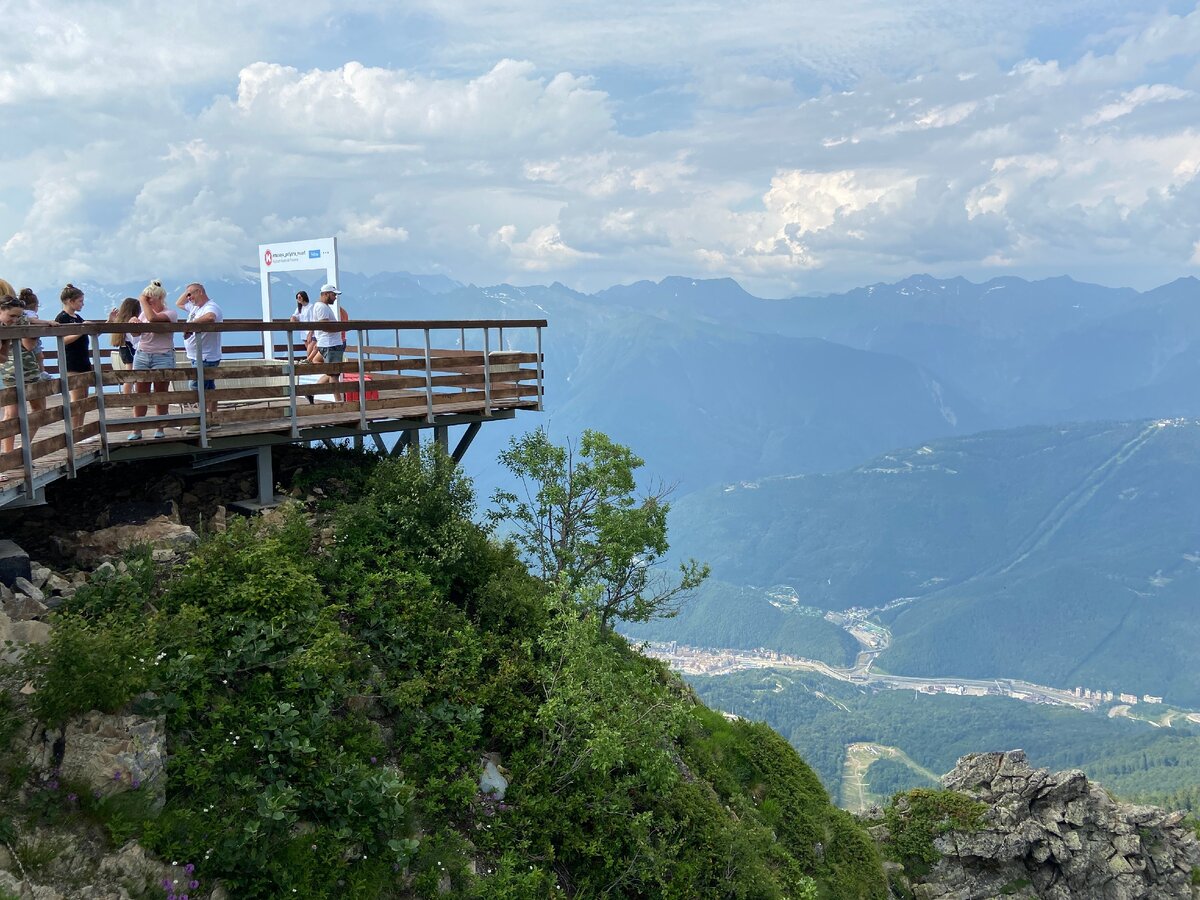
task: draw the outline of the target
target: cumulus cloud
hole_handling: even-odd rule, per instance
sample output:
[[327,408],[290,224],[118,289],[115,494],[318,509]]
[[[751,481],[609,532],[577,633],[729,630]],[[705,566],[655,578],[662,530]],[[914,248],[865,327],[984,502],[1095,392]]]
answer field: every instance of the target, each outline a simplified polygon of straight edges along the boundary
[[593,142],[612,126],[605,94],[592,88],[592,79],[561,72],[548,79],[538,77],[533,63],[504,59],[482,75],[466,80],[432,78],[350,62],[337,69],[300,72],[294,68],[259,62],[240,71],[236,102],[219,101],[209,113],[209,120],[224,124],[223,120],[302,144],[322,139],[341,152],[375,152],[383,148],[416,150],[436,144],[439,154],[479,154],[480,142],[507,148],[516,145],[558,149]]

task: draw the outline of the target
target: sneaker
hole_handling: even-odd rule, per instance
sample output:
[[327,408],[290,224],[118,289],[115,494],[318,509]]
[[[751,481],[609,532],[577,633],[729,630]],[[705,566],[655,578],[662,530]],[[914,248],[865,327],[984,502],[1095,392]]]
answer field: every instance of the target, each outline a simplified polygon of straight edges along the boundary
[[217,422],[210,422],[207,426],[209,431],[215,430],[221,428],[221,423]]
[[143,437],[142,432],[138,431],[130,432],[125,440],[129,441],[134,441],[141,440]]
[[153,439],[160,440],[166,438],[165,432],[161,427],[154,432]]
[[197,425],[191,425],[182,429],[182,433],[185,435],[194,436],[200,434],[200,427]]

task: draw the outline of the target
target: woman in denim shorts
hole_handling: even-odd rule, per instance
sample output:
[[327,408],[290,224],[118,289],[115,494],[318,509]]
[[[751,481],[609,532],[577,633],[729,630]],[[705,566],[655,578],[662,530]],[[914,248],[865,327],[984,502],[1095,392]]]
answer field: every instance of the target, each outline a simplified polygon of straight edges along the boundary
[[[134,371],[153,371],[175,369],[174,333],[142,333],[137,339],[133,365]],[[164,302],[166,293],[159,280],[154,280],[144,289],[139,298],[141,313],[134,321],[147,324],[154,322],[176,322],[179,316],[174,310],[166,308]],[[154,393],[166,392],[169,388],[169,376],[160,381],[153,381]],[[135,385],[136,393],[150,393],[152,382],[138,381]],[[170,410],[167,403],[156,404],[156,416],[166,416]],[[144,417],[147,412],[147,406],[134,406],[134,417]],[[156,439],[165,439],[165,431],[161,423],[152,436]],[[128,440],[141,440],[142,434],[141,430],[130,432]]]

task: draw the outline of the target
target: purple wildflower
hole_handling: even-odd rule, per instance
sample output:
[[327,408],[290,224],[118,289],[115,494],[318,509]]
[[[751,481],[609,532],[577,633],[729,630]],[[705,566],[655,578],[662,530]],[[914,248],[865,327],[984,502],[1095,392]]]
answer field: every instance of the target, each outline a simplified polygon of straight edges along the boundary
[[140,780],[134,778],[131,782],[132,789],[136,790],[140,788],[141,784]]
[[185,865],[184,869],[187,874],[193,873],[195,869],[195,864],[189,863]]
[[199,880],[191,880],[189,883],[189,889],[193,890],[199,887]]
[[171,887],[172,881],[168,878],[163,878],[161,882],[163,889],[169,891]]

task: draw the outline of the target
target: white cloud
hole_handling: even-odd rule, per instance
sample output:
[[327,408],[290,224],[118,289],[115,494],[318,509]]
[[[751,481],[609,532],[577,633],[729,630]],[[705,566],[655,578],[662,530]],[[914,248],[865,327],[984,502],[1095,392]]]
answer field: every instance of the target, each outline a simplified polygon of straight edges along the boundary
[[1149,103],[1156,103],[1187,98],[1193,96],[1193,92],[1170,85],[1162,84],[1147,84],[1123,93],[1119,99],[1111,103],[1106,104],[1094,113],[1083,118],[1083,125],[1096,125],[1108,122],[1130,114],[1139,107]]
[[300,72],[294,68],[259,62],[240,71],[236,104],[220,100],[208,114],[208,121],[271,133],[290,143],[308,144],[320,140],[332,152],[376,152],[382,150],[418,150],[436,143],[439,155],[450,152],[457,156],[479,154],[481,140],[506,149],[515,145],[559,148],[578,145],[599,139],[612,125],[605,94],[593,88],[591,79],[561,72],[548,79],[539,78],[532,63],[505,59],[484,74],[468,80],[436,79],[350,62],[337,69]]
[[[9,54],[0,59],[0,108],[16,138],[0,148],[0,274],[33,284],[76,278],[125,279],[175,271],[219,274],[248,263],[258,242],[336,233],[352,266],[429,267],[481,282],[552,276],[584,288],[696,270],[739,277],[764,294],[832,288],[918,269],[977,275],[995,265],[1029,273],[1125,266],[1135,280],[1167,280],[1197,260],[1200,82],[1186,69],[1200,43],[1200,14],[1139,13],[1114,0],[995,3],[967,0],[856,0],[704,7],[670,0],[662,4],[427,0],[408,9],[428,32],[407,36],[392,10],[304,0],[281,22],[254,19],[226,0],[204,7],[14,0]],[[340,42],[361,52],[358,62],[330,50]],[[1024,50],[1037,30],[1040,59]],[[1045,35],[1064,28],[1052,53]]]

